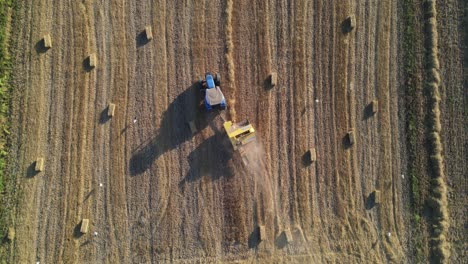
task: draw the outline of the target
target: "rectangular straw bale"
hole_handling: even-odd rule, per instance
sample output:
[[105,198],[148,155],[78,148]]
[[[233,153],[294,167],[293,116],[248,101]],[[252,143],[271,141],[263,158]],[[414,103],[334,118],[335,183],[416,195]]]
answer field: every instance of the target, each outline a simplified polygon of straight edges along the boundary
[[290,229],[285,229],[284,231],[285,237],[287,242],[290,243],[293,241],[293,237]]
[[374,203],[376,204],[380,204],[381,198],[381,192],[379,190],[375,190],[374,193]]
[[114,116],[115,108],[115,104],[111,103],[110,103],[108,107],[108,115],[109,117],[113,117]]
[[8,241],[13,241],[15,237],[15,229],[13,227],[9,227],[8,229],[7,238]]
[[311,148],[309,151],[310,158],[310,162],[312,162],[316,161],[317,157],[316,156],[316,150],[315,148]]
[[38,172],[43,171],[44,167],[44,159],[42,158],[37,158],[35,166],[35,172],[36,170]]
[[264,225],[260,225],[262,226],[259,226],[259,240],[261,241],[265,241],[266,239],[266,230]]
[[153,38],[152,30],[151,25],[150,27],[149,25],[145,27],[145,32],[147,40],[152,40]]
[[84,234],[88,232],[89,223],[89,219],[82,219],[81,228],[80,227],[80,232]]
[[46,34],[45,36],[44,34],[43,40],[43,44],[45,46],[43,47],[47,49],[52,48],[52,42],[50,34]]
[[349,131],[347,134],[349,144],[352,145],[355,143],[355,138],[354,131]]
[[378,102],[377,100],[373,100],[371,103],[371,110],[373,114],[377,113],[378,111]]
[[277,74],[278,73],[274,72],[270,74],[270,85],[272,86],[276,86],[277,82]]
[[97,67],[97,57],[95,53],[93,53],[89,55],[89,67],[93,68]]
[[352,31],[355,28],[356,24],[356,19],[354,15],[353,14],[349,16],[348,16],[345,21],[345,30],[348,32]]

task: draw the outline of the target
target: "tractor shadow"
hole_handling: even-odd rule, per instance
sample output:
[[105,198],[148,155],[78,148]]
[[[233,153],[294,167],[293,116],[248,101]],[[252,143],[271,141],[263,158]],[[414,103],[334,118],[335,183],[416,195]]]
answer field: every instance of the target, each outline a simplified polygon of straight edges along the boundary
[[155,137],[149,139],[136,148],[130,160],[130,175],[135,176],[141,174],[150,168],[156,159],[166,152],[175,148],[191,138],[196,134],[192,134],[188,122],[194,120],[198,132],[206,128],[219,113],[216,111],[207,112],[203,109],[202,100],[202,96],[199,90],[198,83],[194,83],[174,99],[163,114],[159,129]]
[[231,177],[235,174],[232,166],[230,163],[233,157],[233,151],[227,138],[223,133],[217,132],[216,134],[205,140],[194,150],[188,155],[188,160],[190,168],[185,177],[179,182],[179,187],[181,191],[186,184],[197,181],[204,177],[207,177],[213,181],[220,179],[222,177]]

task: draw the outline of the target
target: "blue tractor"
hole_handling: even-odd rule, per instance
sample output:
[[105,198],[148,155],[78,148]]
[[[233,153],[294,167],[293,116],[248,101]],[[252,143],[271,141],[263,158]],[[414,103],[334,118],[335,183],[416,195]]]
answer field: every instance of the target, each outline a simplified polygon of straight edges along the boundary
[[224,96],[220,88],[220,76],[219,72],[214,75],[208,72],[205,75],[205,79],[200,79],[201,90],[205,92],[204,101],[205,108],[209,111],[213,109],[213,107],[218,106],[222,109],[226,109],[226,101]]

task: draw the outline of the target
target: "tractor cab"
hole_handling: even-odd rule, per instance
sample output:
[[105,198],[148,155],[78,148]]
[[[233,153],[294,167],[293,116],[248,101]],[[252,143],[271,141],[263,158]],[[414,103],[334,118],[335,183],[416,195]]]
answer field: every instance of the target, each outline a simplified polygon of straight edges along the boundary
[[209,72],[205,74],[205,80],[200,79],[201,90],[205,92],[204,101],[205,108],[209,111],[213,109],[213,107],[218,106],[222,109],[226,109],[226,101],[224,96],[220,88],[220,74],[218,73],[214,76]]

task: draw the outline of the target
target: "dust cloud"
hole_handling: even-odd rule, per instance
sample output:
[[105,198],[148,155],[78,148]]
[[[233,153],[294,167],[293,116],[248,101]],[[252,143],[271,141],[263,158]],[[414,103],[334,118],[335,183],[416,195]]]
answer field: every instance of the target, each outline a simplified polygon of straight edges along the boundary
[[253,194],[259,206],[259,212],[257,220],[259,224],[265,224],[270,221],[267,219],[275,219],[277,210],[276,209],[277,199],[275,190],[266,162],[266,154],[261,141],[258,139],[244,146],[242,146],[239,152],[242,159],[242,167],[245,171],[245,175],[253,180],[254,186],[254,192]]

